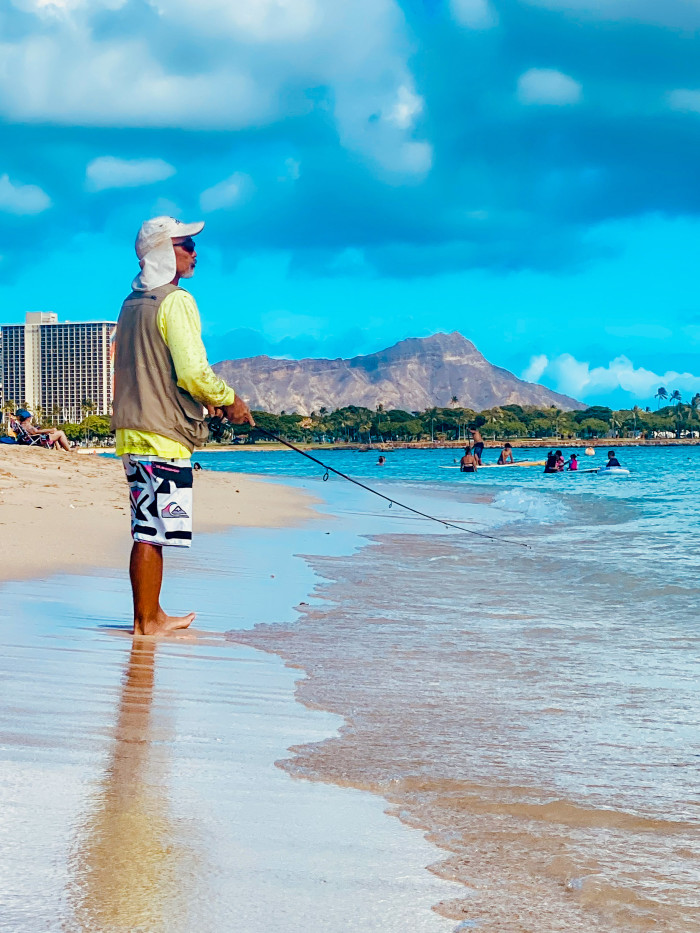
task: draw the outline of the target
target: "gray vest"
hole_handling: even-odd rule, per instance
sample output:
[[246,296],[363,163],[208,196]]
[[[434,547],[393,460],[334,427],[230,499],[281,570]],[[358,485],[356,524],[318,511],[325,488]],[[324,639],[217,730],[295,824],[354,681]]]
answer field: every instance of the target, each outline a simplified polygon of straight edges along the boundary
[[115,339],[114,392],[112,430],[129,429],[153,433],[178,441],[191,451],[205,443],[208,436],[208,428],[204,420],[203,405],[177,385],[177,376],[169,350],[157,326],[158,310],[165,297],[178,289],[171,283],[146,292],[132,292],[124,302],[119,316]]

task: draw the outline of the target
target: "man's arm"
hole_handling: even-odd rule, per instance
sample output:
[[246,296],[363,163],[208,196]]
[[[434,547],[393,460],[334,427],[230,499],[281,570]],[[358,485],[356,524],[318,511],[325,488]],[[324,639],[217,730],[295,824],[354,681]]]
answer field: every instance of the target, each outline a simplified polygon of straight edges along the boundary
[[235,397],[235,391],[215,374],[208,363],[204,346],[201,337],[201,324],[196,304],[191,296],[183,291],[176,291],[167,296],[162,302],[158,316],[158,326],[170,352],[178,379],[178,385],[204,405],[222,406],[232,404]]
[[254,425],[248,405],[236,396],[234,390],[215,374],[208,362],[201,336],[201,323],[196,303],[190,294],[181,290],[172,293],[165,298],[160,307],[158,317],[158,326],[171,354],[178,379],[178,385],[208,408],[211,415],[219,409],[230,422],[237,424],[247,423]]

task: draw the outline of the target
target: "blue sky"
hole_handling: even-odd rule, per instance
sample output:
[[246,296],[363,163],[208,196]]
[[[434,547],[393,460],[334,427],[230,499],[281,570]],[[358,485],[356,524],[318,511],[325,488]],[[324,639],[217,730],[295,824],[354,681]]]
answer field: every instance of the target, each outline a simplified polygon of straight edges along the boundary
[[141,220],[162,213],[206,221],[192,290],[199,301],[211,360],[262,353],[295,356],[348,356],[378,350],[403,338],[459,329],[494,363],[591,403],[651,404],[658,384],[690,394],[700,390],[700,306],[697,271],[700,242],[700,1],[691,0],[220,0],[11,0],[0,6],[0,321],[21,321],[26,310],[55,310],[61,319],[115,318],[136,268],[132,242]]

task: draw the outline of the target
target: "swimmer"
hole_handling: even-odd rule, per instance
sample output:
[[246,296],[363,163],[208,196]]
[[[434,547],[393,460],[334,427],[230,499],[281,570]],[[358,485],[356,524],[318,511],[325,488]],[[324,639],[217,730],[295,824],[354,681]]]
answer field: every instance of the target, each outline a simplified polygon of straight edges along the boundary
[[614,450],[608,450],[608,461],[606,464],[605,468],[617,467],[621,467],[620,461],[616,458]]
[[557,457],[551,449],[548,453],[544,470],[544,474],[551,474],[559,472]]
[[379,465],[385,465],[386,459],[384,456],[379,456],[377,463]]
[[505,443],[500,453],[497,463],[499,465],[504,465],[509,462],[514,464],[514,460],[512,451],[512,447],[510,443]]
[[475,473],[477,470],[479,465],[476,457],[469,446],[466,446],[464,454],[460,461],[460,472]]

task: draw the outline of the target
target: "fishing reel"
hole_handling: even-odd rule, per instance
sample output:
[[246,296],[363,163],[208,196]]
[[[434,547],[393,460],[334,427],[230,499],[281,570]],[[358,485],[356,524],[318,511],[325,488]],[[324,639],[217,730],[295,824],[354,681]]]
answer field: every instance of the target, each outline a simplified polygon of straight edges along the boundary
[[218,442],[224,439],[226,433],[227,423],[223,417],[215,416],[209,420],[208,425],[210,433],[213,439]]

